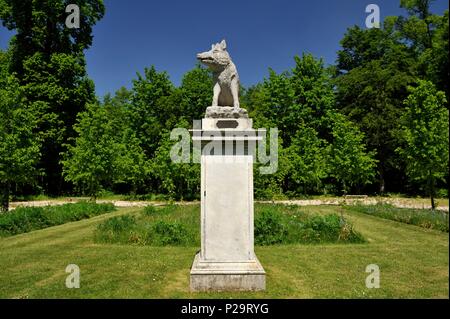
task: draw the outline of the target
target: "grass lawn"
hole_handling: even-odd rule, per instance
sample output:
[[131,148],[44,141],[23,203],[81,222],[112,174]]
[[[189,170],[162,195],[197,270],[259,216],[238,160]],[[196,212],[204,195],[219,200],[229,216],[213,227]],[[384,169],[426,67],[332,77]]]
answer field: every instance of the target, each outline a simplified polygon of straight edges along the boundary
[[[336,206],[310,206],[300,208],[307,213],[317,214],[342,213],[369,242],[361,244],[297,244],[256,247],[256,253],[267,273],[267,290],[262,292],[220,293],[190,293],[189,288],[189,270],[195,254],[199,247],[152,246],[94,243],[94,232],[98,224],[111,217],[127,214],[140,214],[143,208],[122,208],[115,212],[75,222],[5,238],[0,238],[0,298],[233,298],[449,298],[449,270],[448,233],[423,228],[352,211]],[[66,265],[76,263],[81,270],[81,289],[69,289],[65,287]],[[378,264],[381,272],[381,286],[378,290],[365,288],[366,268],[367,264]],[[186,214],[199,214],[199,205],[186,209]]]

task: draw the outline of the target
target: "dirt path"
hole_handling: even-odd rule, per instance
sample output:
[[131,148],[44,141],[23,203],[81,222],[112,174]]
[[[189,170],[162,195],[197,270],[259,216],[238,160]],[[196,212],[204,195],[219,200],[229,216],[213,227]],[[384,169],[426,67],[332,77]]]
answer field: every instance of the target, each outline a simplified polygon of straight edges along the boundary
[[[381,197],[373,198],[369,197],[365,198],[352,198],[334,197],[336,198],[323,199],[295,200],[258,201],[257,202],[263,203],[279,203],[292,205],[307,206],[334,205],[353,205],[357,204],[370,205],[374,205],[380,203],[390,204],[397,207],[404,208],[429,209],[430,205],[412,199],[404,198],[395,198]],[[10,205],[10,210],[14,209],[17,207],[36,207],[60,205],[77,202],[82,200],[86,200],[88,198],[66,198],[68,199],[19,202],[12,202]],[[167,204],[167,202],[157,201],[135,201],[113,200],[97,200],[96,203],[112,203],[117,207],[143,207],[151,205],[157,206]],[[445,205],[439,205],[436,209],[449,212],[448,200]],[[177,202],[177,204],[186,205],[199,204],[198,200],[191,202]]]
[[[333,198],[335,199],[317,200],[286,200],[274,201],[276,203],[280,203],[293,205],[306,206],[333,205],[354,205],[359,204],[366,205],[389,204],[401,208],[426,209],[431,209],[431,205],[422,203],[416,203],[405,198],[365,198],[357,199]],[[448,201],[447,206],[441,205],[437,206],[436,210],[449,211]],[[260,201],[261,202],[266,202],[268,203],[273,201]]]

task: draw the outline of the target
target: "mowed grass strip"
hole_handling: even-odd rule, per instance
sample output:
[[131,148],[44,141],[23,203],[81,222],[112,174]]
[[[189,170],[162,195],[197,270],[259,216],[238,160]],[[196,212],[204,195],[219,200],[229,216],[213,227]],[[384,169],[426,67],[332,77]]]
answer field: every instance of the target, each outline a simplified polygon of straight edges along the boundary
[[12,211],[0,214],[0,237],[4,237],[32,231],[62,224],[69,222],[85,219],[116,210],[113,204],[98,204],[91,202],[79,202],[77,203],[73,203],[53,206],[37,207],[19,207]]
[[[256,247],[256,253],[267,273],[267,288],[265,292],[217,293],[193,293],[189,291],[189,270],[198,247],[192,246],[146,246],[135,244],[107,244],[94,242],[94,234],[99,224],[112,217],[121,216],[140,216],[143,209],[129,208],[83,220],[15,236],[0,239],[0,297],[5,298],[227,298],[231,297],[240,298],[448,298],[448,233],[392,221],[334,206],[301,207],[306,213],[315,215],[342,214],[367,239],[367,243],[350,244],[281,244],[270,246]],[[78,290],[65,288],[66,266],[73,263],[81,268],[81,286]],[[368,290],[365,285],[367,264],[378,264],[381,272],[381,288]],[[183,207],[179,214],[193,215],[192,220],[199,220],[199,205]]]
[[400,208],[387,204],[376,204],[378,205],[366,206],[361,205],[347,206],[346,209],[367,214],[382,218],[388,219],[400,222],[414,225],[426,228],[439,230],[445,232],[449,232],[449,214],[447,211],[443,211],[427,209],[416,209]]
[[[198,206],[189,207],[177,205],[169,205],[162,207],[147,206],[138,214],[113,217],[99,224],[95,232],[95,242],[100,243],[109,243],[132,244],[155,246],[200,246],[200,221],[198,217]],[[362,243],[366,242],[363,236],[354,229],[353,225],[341,215],[334,213],[323,215],[305,213],[300,206],[293,205],[261,204],[256,206],[254,227],[255,245],[293,244],[300,243],[308,244],[327,243]]]

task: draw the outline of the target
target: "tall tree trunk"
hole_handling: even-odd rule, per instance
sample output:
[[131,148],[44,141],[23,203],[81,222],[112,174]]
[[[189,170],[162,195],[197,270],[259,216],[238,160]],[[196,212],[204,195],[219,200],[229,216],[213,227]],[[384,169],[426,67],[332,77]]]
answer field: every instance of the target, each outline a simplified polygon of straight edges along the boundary
[[347,186],[345,180],[343,182],[343,194],[344,196],[347,195]]
[[435,210],[436,206],[435,205],[435,198],[434,200],[435,194],[435,182],[433,177],[430,171],[429,174],[429,191],[430,195],[431,203],[432,210]]
[[380,175],[379,186],[379,192],[380,194],[384,194],[385,190],[385,183],[384,176],[382,175]]
[[10,183],[8,182],[4,182],[6,183],[0,183],[0,212],[8,212],[9,208],[9,201],[10,187]]

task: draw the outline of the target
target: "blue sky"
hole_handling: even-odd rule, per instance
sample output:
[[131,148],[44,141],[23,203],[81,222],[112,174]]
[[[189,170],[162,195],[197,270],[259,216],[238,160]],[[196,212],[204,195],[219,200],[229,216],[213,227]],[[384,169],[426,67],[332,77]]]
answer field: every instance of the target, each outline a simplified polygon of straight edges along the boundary
[[[195,53],[209,49],[212,42],[217,42],[225,38],[228,44],[228,49],[238,69],[242,84],[246,86],[257,83],[267,76],[269,66],[279,72],[293,67],[293,56],[308,52],[324,59],[327,64],[334,64],[339,44],[347,28],[354,25],[364,26],[366,17],[365,9],[368,4],[375,3],[380,7],[381,19],[389,15],[407,14],[399,6],[400,0],[314,0],[310,1],[264,0],[203,0],[197,1],[175,0],[152,1],[146,0],[105,0],[106,12],[104,17],[94,28],[94,44],[86,53],[89,76],[94,80],[98,97],[115,91],[122,86],[130,87],[132,79],[147,66],[154,65],[159,70],[166,70],[175,84],[179,85],[183,74],[194,67],[196,62]],[[0,26],[0,48],[5,49],[12,33]],[[441,14],[448,6],[447,0],[436,0],[431,11]]]

